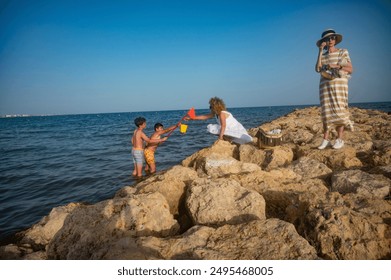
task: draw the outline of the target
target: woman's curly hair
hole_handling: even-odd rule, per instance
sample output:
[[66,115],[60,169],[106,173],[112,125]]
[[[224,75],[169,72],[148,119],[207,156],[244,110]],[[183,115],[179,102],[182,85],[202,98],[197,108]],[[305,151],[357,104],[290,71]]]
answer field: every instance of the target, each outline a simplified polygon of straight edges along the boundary
[[221,111],[225,111],[226,109],[226,108],[225,104],[223,100],[217,97],[214,97],[209,100],[210,108],[213,113],[217,115],[219,115]]

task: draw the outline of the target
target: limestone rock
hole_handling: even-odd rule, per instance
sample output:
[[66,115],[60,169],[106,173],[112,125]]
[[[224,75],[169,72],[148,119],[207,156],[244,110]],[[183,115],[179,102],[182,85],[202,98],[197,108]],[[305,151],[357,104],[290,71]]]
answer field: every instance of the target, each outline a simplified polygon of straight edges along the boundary
[[159,193],[151,193],[149,194],[140,194],[128,198],[108,200],[93,205],[78,208],[71,213],[66,219],[62,228],[51,242],[47,251],[49,258],[58,259],[86,259],[95,258],[103,251],[108,250],[109,244],[125,236],[131,237],[152,235],[155,236],[168,236],[174,234],[179,231],[179,226],[177,222],[170,213],[168,204],[163,196]]
[[182,161],[182,165],[186,167],[194,167],[195,164],[197,159],[204,158],[208,155],[213,153],[218,154],[221,156],[229,157],[238,158],[238,150],[237,146],[226,141],[218,140],[211,147],[203,149],[199,151]]
[[311,158],[323,163],[327,166],[334,171],[338,170],[354,168],[358,168],[363,166],[362,162],[357,158],[356,150],[352,147],[346,146],[339,150],[330,149],[320,150],[306,146],[307,147],[298,147],[297,152],[297,157],[306,157]]
[[[326,259],[348,259],[352,260],[362,259],[363,260],[389,258],[391,250],[391,234],[390,227],[379,217],[369,215],[355,211],[343,204],[343,199],[336,193],[331,193],[328,197],[327,204],[319,204],[315,207],[306,210],[306,215],[301,221],[305,229],[302,235],[316,245],[319,256]],[[341,203],[332,203],[335,200]],[[305,226],[310,224],[311,227]]]
[[390,179],[391,179],[391,163],[390,165],[382,166],[377,166],[371,169],[370,172],[370,173],[377,174],[381,174],[386,177]]
[[265,219],[265,202],[262,196],[257,193],[241,187],[239,183],[226,179],[209,180],[205,179],[199,179],[191,184],[187,192],[186,199],[186,207],[195,225],[212,225],[235,224],[241,223],[256,219]]
[[43,217],[40,222],[36,224],[29,229],[22,233],[23,237],[20,243],[25,243],[30,244],[35,247],[42,249],[47,245],[58,231],[62,228],[64,221],[69,214],[73,212],[76,208],[81,206],[83,204],[77,203],[70,203],[70,204],[63,206],[56,207],[52,209],[48,216]]
[[0,249],[0,260],[14,260],[21,259],[23,255],[23,253],[21,249],[17,245],[13,244],[7,244],[9,245],[1,246]]
[[292,149],[288,146],[278,146],[267,151],[266,161],[265,165],[266,165],[265,169],[269,171],[270,170],[280,167],[283,167],[288,165],[293,161],[294,155]]
[[193,228],[180,237],[163,239],[151,237],[147,238],[140,238],[138,242],[140,246],[160,253],[163,259],[178,259],[229,260],[248,260],[273,259],[284,260],[307,259],[318,259],[315,249],[303,238],[297,233],[293,225],[277,219],[262,220],[264,221],[257,220],[242,224],[236,225],[226,225],[215,229],[203,226]]
[[245,162],[257,164],[257,165],[262,166],[265,164],[266,156],[266,151],[262,149],[260,149],[252,145],[240,145],[239,150],[239,157],[240,161]]
[[376,166],[381,166],[390,165],[391,163],[391,139],[386,139],[388,140],[382,140],[374,141],[374,150],[372,154],[371,155],[371,163]]
[[342,194],[351,193],[351,192],[371,197],[384,198],[390,193],[391,185],[391,180],[387,178],[382,175],[371,174],[358,170],[347,170],[349,171],[344,171],[333,174],[332,179],[332,191],[337,191]]
[[304,179],[308,179],[319,178],[325,179],[331,175],[333,171],[324,164],[314,159],[312,159],[308,157],[302,157],[292,163],[291,167],[294,172],[301,175]]

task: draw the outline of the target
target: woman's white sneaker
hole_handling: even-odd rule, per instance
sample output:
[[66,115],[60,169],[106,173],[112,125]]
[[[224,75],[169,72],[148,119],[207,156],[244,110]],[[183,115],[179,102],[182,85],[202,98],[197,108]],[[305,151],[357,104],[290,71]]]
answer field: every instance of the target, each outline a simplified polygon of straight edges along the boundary
[[344,146],[344,142],[343,140],[338,138],[333,146],[333,149],[340,149]]
[[326,147],[330,145],[330,141],[329,141],[325,139],[323,139],[322,144],[317,148],[321,150],[322,150],[326,148]]

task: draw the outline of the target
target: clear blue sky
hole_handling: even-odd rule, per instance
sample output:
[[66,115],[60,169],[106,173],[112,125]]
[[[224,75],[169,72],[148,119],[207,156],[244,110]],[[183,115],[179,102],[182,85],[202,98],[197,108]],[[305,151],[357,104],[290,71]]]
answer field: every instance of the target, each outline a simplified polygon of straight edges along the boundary
[[349,84],[350,102],[372,102],[391,101],[391,0],[355,1],[215,1],[211,0],[185,1],[146,1],[119,0],[115,1],[51,0],[0,0],[0,114],[58,114],[151,111],[208,107],[208,99],[213,96],[223,97],[228,107],[319,104],[318,89],[319,75],[314,70],[317,53],[316,43],[324,29],[333,28],[345,37],[339,46],[349,50],[355,71]]

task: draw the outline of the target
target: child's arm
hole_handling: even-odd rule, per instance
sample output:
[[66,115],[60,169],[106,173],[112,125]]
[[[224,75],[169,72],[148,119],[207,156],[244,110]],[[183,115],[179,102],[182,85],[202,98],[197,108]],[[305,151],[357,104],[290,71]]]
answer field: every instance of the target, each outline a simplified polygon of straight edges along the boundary
[[163,142],[167,140],[167,137],[165,137],[161,139],[152,139],[146,136],[144,132],[142,132],[141,136],[144,141],[148,143],[159,143]]
[[159,135],[161,135],[172,131],[176,129],[181,124],[179,121],[179,123],[168,128],[161,131],[155,132],[156,133]]

